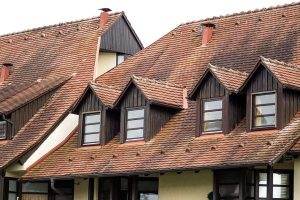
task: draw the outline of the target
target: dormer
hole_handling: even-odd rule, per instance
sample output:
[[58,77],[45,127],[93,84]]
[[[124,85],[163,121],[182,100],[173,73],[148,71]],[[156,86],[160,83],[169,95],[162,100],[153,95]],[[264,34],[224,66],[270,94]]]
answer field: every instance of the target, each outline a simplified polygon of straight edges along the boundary
[[99,85],[95,83],[90,83],[85,90],[72,109],[72,113],[79,115],[79,127],[78,146],[103,145],[110,141],[119,131],[119,112],[113,109],[113,104],[119,95],[121,91],[115,89],[108,86]]
[[154,137],[155,135],[172,116],[176,112],[187,107],[186,95],[186,91],[184,88],[174,84],[133,76],[126,86],[125,88],[116,102],[116,106],[120,109],[121,113],[120,128],[120,135],[121,143],[141,140],[148,141]]
[[300,101],[300,78],[300,68],[296,66],[274,60],[261,57],[253,70],[245,82],[241,89],[247,96],[246,116],[247,126],[247,131],[270,129],[282,129],[294,116],[300,109],[299,105]]
[[228,133],[232,130],[239,121],[243,118],[245,109],[245,104],[242,102],[245,102],[245,96],[237,94],[240,88],[244,81],[247,77],[247,74],[236,70],[225,68],[217,67],[209,64],[203,75],[197,83],[189,95],[189,98],[196,101],[196,136],[199,136],[203,134]]

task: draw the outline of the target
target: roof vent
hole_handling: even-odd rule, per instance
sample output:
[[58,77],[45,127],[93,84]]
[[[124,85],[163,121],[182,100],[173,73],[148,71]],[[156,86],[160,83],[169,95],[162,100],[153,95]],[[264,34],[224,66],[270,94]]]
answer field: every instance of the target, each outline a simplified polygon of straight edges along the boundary
[[10,63],[3,63],[0,69],[0,83],[4,82],[8,78],[10,73],[10,69],[13,65]]
[[112,10],[108,8],[100,8],[102,9],[98,9],[102,11],[100,15],[100,28],[104,27],[108,21],[109,16],[109,12]]
[[206,46],[212,39],[213,33],[213,29],[215,29],[215,24],[208,22],[204,23],[201,24],[202,28],[202,46]]

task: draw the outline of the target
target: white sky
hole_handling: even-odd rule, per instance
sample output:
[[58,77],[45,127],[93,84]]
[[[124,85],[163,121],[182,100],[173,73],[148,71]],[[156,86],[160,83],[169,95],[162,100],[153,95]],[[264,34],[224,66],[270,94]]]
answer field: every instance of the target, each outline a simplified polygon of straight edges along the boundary
[[128,18],[145,46],[147,46],[178,25],[185,22],[216,16],[266,7],[284,4],[300,0],[180,0],[182,1],[174,0],[0,0],[0,35],[7,33],[19,31],[26,29],[73,20],[99,15],[97,8],[108,7],[115,11],[125,11]]

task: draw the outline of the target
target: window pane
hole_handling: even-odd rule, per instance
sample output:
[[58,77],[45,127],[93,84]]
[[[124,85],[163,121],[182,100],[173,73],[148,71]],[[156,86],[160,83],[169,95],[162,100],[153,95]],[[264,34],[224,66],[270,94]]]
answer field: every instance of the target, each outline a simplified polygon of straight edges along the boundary
[[275,94],[273,93],[269,93],[271,94],[256,95],[255,98],[255,103],[256,105],[261,104],[275,103]]
[[8,198],[8,200],[17,200],[17,194],[9,193]]
[[128,110],[128,111],[127,115],[128,113],[127,119],[140,118],[144,118],[144,109],[137,109],[135,110]]
[[100,133],[94,133],[96,134],[92,134],[84,135],[84,143],[98,143],[100,141],[99,134]]
[[6,137],[6,121],[0,121],[0,139],[2,139]]
[[22,184],[22,192],[26,192],[29,193],[27,192],[38,193],[48,193],[48,183],[39,183],[27,182]]
[[208,101],[204,102],[204,109],[205,111],[209,110],[222,109],[222,100],[219,100],[215,101]]
[[276,185],[289,185],[289,175],[287,174],[282,174],[274,173],[273,176],[273,184]]
[[137,120],[131,120],[127,122],[127,129],[138,128],[143,128],[144,126],[144,119],[141,119]]
[[259,198],[266,198],[267,196],[267,186],[259,186]]
[[143,138],[143,129],[136,129],[134,130],[128,130],[127,133],[127,139],[132,139]]
[[146,193],[140,193],[140,200],[158,200],[159,198],[158,199],[158,194]]
[[215,111],[211,112],[205,112],[204,115],[204,121],[211,120],[215,120],[222,119],[222,111]]
[[122,63],[125,59],[125,56],[123,55],[118,55],[117,58],[117,65]]
[[9,191],[12,192],[17,192],[17,181],[13,180],[9,180]]
[[275,116],[263,116],[261,117],[256,117],[255,120],[255,124],[253,125],[258,126],[270,126],[275,125]]
[[273,198],[281,198],[288,199],[289,195],[289,188],[287,187],[273,187]]
[[86,125],[85,128],[85,133],[92,133],[96,132],[99,133],[100,131],[100,124],[95,124],[93,125]]
[[267,184],[267,173],[259,173],[259,182],[260,186],[262,184]]
[[219,191],[221,198],[224,197],[238,197],[239,195],[239,185],[220,185],[219,187]]
[[100,123],[100,114],[98,113],[96,114],[89,114],[85,115],[85,122],[86,124],[93,123]]
[[203,131],[206,132],[214,131],[218,131],[222,130],[222,121],[213,121],[211,122],[204,122],[204,124]]
[[256,115],[264,115],[271,114],[275,114],[275,105],[270,105],[266,106],[257,106],[256,108],[256,112],[255,110]]

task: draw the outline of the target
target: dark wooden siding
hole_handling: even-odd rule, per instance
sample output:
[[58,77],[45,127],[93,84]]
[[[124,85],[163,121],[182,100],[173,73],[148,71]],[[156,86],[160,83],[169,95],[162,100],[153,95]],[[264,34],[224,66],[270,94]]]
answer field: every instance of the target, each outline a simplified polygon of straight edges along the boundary
[[235,126],[244,117],[245,109],[245,103],[240,102],[246,99],[241,94],[240,96],[234,95],[230,95],[228,91],[224,88],[212,74],[207,74],[201,85],[199,87],[197,93],[197,105],[196,128],[196,136],[200,136],[202,132],[203,110],[203,99],[223,99],[223,133],[229,133]]
[[79,134],[79,138],[78,145],[82,147],[82,132],[83,114],[85,113],[99,111],[101,112],[101,128],[100,139],[101,145],[103,145],[110,141],[119,131],[119,112],[106,108],[94,93],[90,90],[88,90],[78,106],[74,112],[79,115],[79,125],[80,129]]
[[127,91],[127,93],[123,98],[120,105],[121,109],[121,115],[120,134],[121,142],[125,142],[126,138],[126,122],[127,108],[142,107],[146,108],[145,109],[145,113],[144,136],[145,140],[147,141],[153,138],[155,135],[161,128],[170,118],[174,113],[175,111],[164,108],[158,106],[150,105],[146,100],[144,96],[138,88],[137,88],[133,85],[131,85]]
[[283,91],[283,95],[284,109],[283,125],[285,125],[289,123],[290,121],[300,109],[300,93],[299,91],[295,91],[288,89],[284,89]]
[[1,169],[0,171],[0,200],[4,200],[4,199],[5,191],[4,193],[5,189],[5,184],[4,173]]
[[247,124],[247,131],[251,131],[252,118],[251,120],[252,106],[252,94],[255,93],[271,91],[275,91],[277,96],[277,119],[276,126],[280,129],[283,125],[282,120],[283,116],[282,103],[283,98],[282,87],[281,85],[276,79],[264,66],[260,66],[257,70],[253,75],[246,88],[247,98],[246,116]]
[[33,116],[41,107],[45,105],[45,104],[54,93],[57,90],[53,90],[53,91],[47,93],[32,101],[17,109],[8,115],[7,118],[9,120],[13,123],[13,126],[12,127],[8,129],[8,139],[11,139]]
[[133,55],[142,49],[142,48],[139,44],[135,36],[129,27],[126,21],[123,17],[121,17],[111,26],[107,32],[102,35],[101,40],[101,49],[103,50],[116,52],[123,53],[131,55]]

